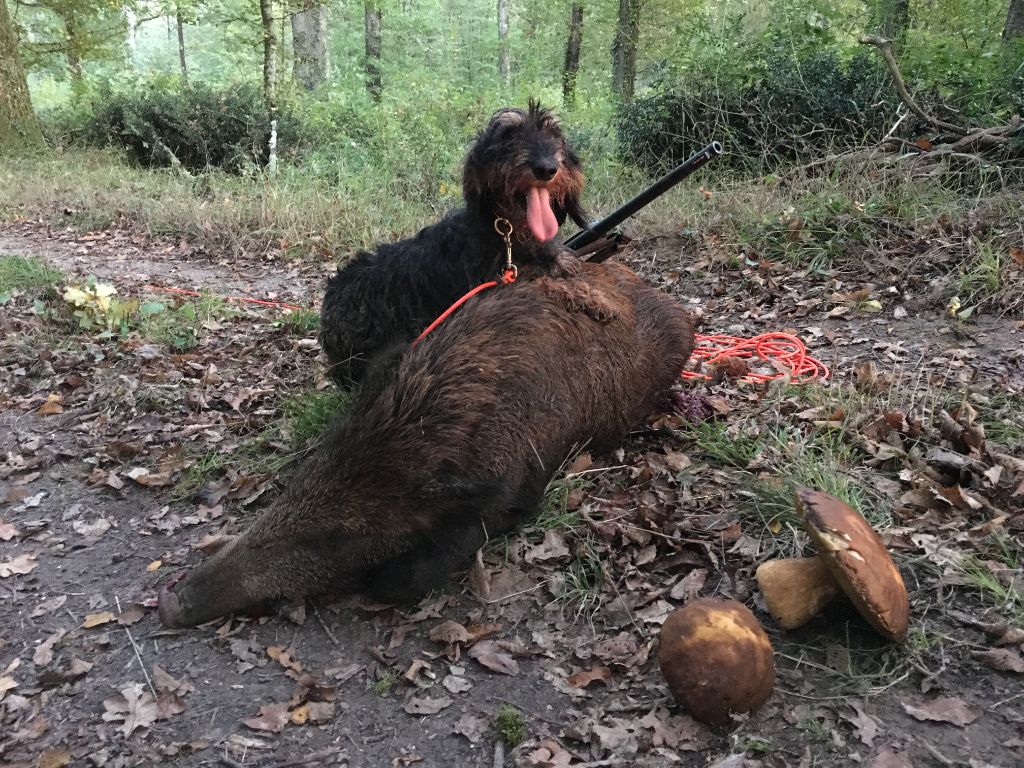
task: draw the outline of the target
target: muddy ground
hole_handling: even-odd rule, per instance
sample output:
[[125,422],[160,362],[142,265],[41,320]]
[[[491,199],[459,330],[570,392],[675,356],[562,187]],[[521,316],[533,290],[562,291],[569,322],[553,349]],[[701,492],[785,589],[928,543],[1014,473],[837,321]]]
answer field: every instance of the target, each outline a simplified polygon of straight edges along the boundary
[[[873,260],[817,273],[723,252],[714,242],[665,237],[637,243],[623,258],[704,315],[705,332],[796,331],[833,373],[827,385],[753,387],[728,380],[695,386],[712,407],[705,433],[678,415],[663,416],[611,457],[576,457],[552,492],[544,523],[486,550],[482,567],[409,610],[373,605],[356,596],[285,607],[275,616],[229,619],[187,632],[164,630],[154,612],[156,587],[178,569],[198,563],[217,536],[237,530],[276,493],[276,467],[297,451],[287,398],[331,392],[317,360],[315,327],[275,307],[218,304],[173,325],[139,327],[106,339],[80,328],[57,290],[16,293],[0,310],[0,765],[493,766],[1015,766],[1024,763],[1024,673],[1020,560],[1024,527],[1024,424],[1015,404],[1024,404],[1024,321],[983,311],[965,323],[951,318],[928,259]],[[766,612],[752,576],[757,563],[807,544],[786,519],[763,506],[826,444],[836,452],[814,466],[834,467],[880,524],[910,589],[913,626],[905,644],[887,645],[841,600],[799,631],[780,631]],[[25,221],[0,226],[0,255],[38,256],[79,285],[88,274],[115,285],[120,296],[164,303],[165,314],[191,300],[158,289],[171,286],[314,306],[331,264],[261,255],[228,257],[120,231],[84,235]],[[773,641],[778,676],[774,694],[762,711],[724,731],[705,728],[674,703],[656,667],[656,632],[669,610],[696,595],[736,597],[755,610]],[[505,704],[521,712],[523,732],[495,720]],[[713,435],[754,452],[722,456]]]

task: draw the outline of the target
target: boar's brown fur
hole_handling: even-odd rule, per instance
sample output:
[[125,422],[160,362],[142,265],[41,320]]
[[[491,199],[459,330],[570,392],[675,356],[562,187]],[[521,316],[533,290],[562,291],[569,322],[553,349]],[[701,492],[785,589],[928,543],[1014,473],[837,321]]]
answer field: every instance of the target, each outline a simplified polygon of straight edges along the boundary
[[240,537],[160,595],[160,617],[167,626],[193,625],[274,599],[367,588],[377,599],[394,602],[412,599],[443,583],[453,570],[465,565],[487,537],[507,532],[536,512],[547,483],[574,446],[599,451],[615,447],[652,409],[679,374],[692,348],[692,326],[686,312],[671,298],[644,284],[625,266],[586,264],[570,293],[606,307],[603,321],[566,305],[564,281],[546,278],[495,290],[474,299],[416,347],[376,363],[347,414],[328,428],[314,452],[295,472],[282,496]]

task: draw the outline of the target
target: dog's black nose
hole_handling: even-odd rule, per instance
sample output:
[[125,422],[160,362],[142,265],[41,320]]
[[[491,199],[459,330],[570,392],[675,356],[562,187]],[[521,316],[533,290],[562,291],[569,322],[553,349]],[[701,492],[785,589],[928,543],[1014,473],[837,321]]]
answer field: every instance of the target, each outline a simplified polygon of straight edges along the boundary
[[531,169],[534,176],[538,181],[547,181],[554,177],[558,170],[558,165],[554,158],[544,158],[546,159],[535,160],[532,164]]

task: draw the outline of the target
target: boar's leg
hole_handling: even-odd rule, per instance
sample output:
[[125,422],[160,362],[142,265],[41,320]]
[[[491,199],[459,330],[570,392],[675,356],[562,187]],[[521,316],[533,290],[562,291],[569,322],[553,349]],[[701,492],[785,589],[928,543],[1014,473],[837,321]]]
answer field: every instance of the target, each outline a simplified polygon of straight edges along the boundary
[[368,574],[366,582],[369,593],[376,601],[399,604],[413,602],[446,583],[453,572],[466,568],[472,561],[474,554],[485,544],[489,537],[507,533],[535,514],[542,498],[545,482],[543,478],[534,480],[532,488],[520,491],[510,507],[500,503],[487,509],[447,516],[410,551],[388,561]]

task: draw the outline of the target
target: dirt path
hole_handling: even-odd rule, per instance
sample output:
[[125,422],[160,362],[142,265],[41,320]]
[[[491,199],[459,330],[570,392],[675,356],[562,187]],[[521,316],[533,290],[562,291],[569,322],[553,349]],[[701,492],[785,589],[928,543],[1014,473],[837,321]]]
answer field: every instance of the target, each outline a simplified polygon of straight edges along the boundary
[[[25,297],[2,308],[0,455],[0,686],[0,764],[14,766],[248,765],[492,766],[497,743],[495,715],[508,703],[523,713],[524,745],[506,755],[505,766],[957,766],[1010,768],[1024,761],[1022,677],[1020,580],[985,547],[994,530],[1018,547],[1024,524],[1024,477],[1006,470],[994,485],[962,488],[985,502],[914,510],[900,501],[910,488],[898,470],[926,489],[923,459],[911,449],[904,463],[864,453],[850,473],[893,506],[888,538],[909,584],[914,619],[910,639],[899,649],[885,645],[842,603],[798,631],[781,632],[764,611],[751,576],[755,565],[783,547],[750,512],[748,486],[684,432],[638,434],[619,457],[592,465],[591,484],[563,484],[562,507],[577,520],[570,527],[535,527],[487,552],[492,602],[481,602],[461,583],[405,612],[348,598],[282,609],[282,614],[188,631],[163,630],[153,609],[156,589],[172,572],[198,562],[210,536],[242,526],[275,491],[275,478],[245,470],[245,448],[277,424],[286,393],[308,391],[319,379],[313,330],[283,326],[280,313],[264,309],[205,319],[187,350],[142,337],[103,341],[37,315]],[[840,278],[787,274],[730,273],[659,240],[630,257],[639,269],[703,311],[708,326],[740,334],[795,327],[833,370],[836,384],[814,396],[758,393],[728,383],[708,390],[737,442],[786,424],[807,434],[829,415],[796,416],[816,403],[848,402],[855,369],[869,359],[891,384],[879,401],[891,412],[929,397],[969,390],[988,400],[1024,390],[1024,323],[985,315],[969,325],[949,323],[940,308],[909,291],[873,315],[828,298],[854,288]],[[673,702],[654,662],[655,637],[686,575],[695,594],[733,596],[756,608],[775,646],[778,681],[767,707],[727,732],[715,732],[694,721]],[[71,232],[51,235],[0,229],[0,253],[40,256],[68,274],[113,280],[125,296],[151,281],[296,301],[316,294],[325,266],[262,260],[230,264],[183,246],[152,247],[121,234],[86,242]],[[957,564],[970,554],[1002,589],[1002,605],[970,584]],[[449,645],[431,638],[445,620],[459,623],[477,642]],[[596,550],[604,585],[587,589],[585,572],[587,546]],[[752,463],[743,478],[771,480],[773,467]],[[909,437],[875,437],[874,445],[910,446]],[[269,445],[285,450],[286,428]]]

